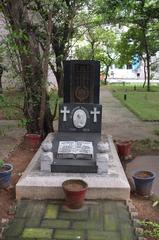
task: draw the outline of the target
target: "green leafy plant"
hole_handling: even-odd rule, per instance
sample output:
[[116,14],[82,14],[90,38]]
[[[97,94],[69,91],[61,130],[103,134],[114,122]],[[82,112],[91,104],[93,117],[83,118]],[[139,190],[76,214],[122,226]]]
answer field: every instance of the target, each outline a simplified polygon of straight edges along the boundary
[[159,135],[159,128],[157,126],[154,130],[154,133],[157,135]]
[[0,161],[0,169],[4,166],[4,162],[1,158]]
[[141,224],[144,230],[143,233],[144,237],[151,237],[155,240],[159,239],[159,223],[148,221],[141,221]]

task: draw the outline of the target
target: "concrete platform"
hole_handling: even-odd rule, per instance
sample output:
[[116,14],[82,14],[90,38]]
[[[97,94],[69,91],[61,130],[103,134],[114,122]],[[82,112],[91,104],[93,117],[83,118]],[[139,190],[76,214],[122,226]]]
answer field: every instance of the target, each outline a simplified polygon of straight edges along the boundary
[[[88,199],[105,199],[124,200],[129,199],[130,191],[130,187],[116,151],[114,144],[110,135],[103,140],[108,142],[110,150],[106,153],[98,153],[97,156],[98,173],[94,173],[88,174],[84,173],[62,173],[40,172],[40,166],[39,157],[41,153],[42,149],[40,147],[39,149],[18,182],[16,186],[16,199],[22,199],[24,198],[29,199],[63,199],[64,197],[63,191],[61,186],[64,181],[71,178],[76,179],[82,179],[87,182],[89,188],[86,197]],[[44,141],[48,142],[53,140],[55,134],[50,133]]]

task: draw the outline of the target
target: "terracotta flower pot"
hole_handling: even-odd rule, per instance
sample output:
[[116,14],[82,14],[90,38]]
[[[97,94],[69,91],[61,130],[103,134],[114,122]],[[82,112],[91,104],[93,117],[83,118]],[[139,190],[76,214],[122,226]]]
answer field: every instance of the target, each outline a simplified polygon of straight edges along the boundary
[[31,147],[35,148],[39,146],[41,142],[41,136],[38,134],[27,134],[24,136],[24,140],[27,145]]
[[150,171],[137,171],[133,174],[132,178],[133,177],[135,185],[136,191],[139,195],[146,196],[150,196],[151,194],[152,185],[155,178],[155,173],[154,173]]
[[131,156],[131,145],[132,145],[130,141],[121,141],[123,142],[118,142],[116,143],[117,149],[118,154],[120,159],[122,160],[129,159]]
[[68,207],[72,209],[77,209],[82,207],[84,203],[86,191],[87,191],[88,187],[87,183],[82,180],[78,179],[72,179],[64,181],[62,185],[64,193],[65,193],[66,204],[67,206]]

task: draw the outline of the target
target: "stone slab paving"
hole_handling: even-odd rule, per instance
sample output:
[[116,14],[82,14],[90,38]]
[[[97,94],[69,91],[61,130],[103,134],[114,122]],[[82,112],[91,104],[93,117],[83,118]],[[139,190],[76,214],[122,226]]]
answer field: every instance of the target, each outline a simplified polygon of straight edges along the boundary
[[9,227],[5,230],[3,235],[3,239],[8,240],[30,240],[28,239],[44,240],[48,239],[55,240],[133,240],[137,239],[134,226],[129,213],[127,205],[124,201],[115,201],[111,200],[101,201],[94,201],[86,202],[82,208],[78,210],[68,210],[65,206],[63,201],[39,201],[23,200],[19,202],[17,207],[15,219],[10,223]]

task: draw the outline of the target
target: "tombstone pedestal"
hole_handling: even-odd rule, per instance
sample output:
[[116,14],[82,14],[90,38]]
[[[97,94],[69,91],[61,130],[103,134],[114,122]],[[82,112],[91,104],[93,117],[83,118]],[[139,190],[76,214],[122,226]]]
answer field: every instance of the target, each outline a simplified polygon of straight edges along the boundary
[[[97,145],[100,140],[100,136],[101,137],[99,133],[72,133],[71,134],[67,132],[58,132],[55,136],[54,140],[53,141],[53,148],[54,158],[53,162],[51,166],[51,171],[54,172],[74,173],[96,173],[98,168],[96,163]],[[93,155],[89,160],[87,156],[86,156],[75,159],[68,159],[64,157],[62,158],[58,158],[58,147],[60,142],[63,142],[61,141],[72,142],[81,142],[92,143],[93,149]]]
[[[61,186],[63,182],[71,178],[76,179],[82,179],[88,184],[89,188],[85,199],[113,199],[117,200],[122,199],[129,199],[130,195],[130,187],[127,179],[122,167],[121,163],[117,154],[115,146],[111,137],[102,136],[102,138],[104,145],[109,145],[107,150],[104,154],[102,148],[102,153],[100,153],[97,148],[97,156],[96,161],[98,168],[97,173],[59,173],[47,171],[40,171],[40,156],[47,150],[49,153],[50,148],[45,149],[41,146],[35,155],[20,179],[16,186],[16,199],[64,199],[63,191]],[[44,144],[49,145],[54,141],[54,133],[49,133],[44,142]]]

